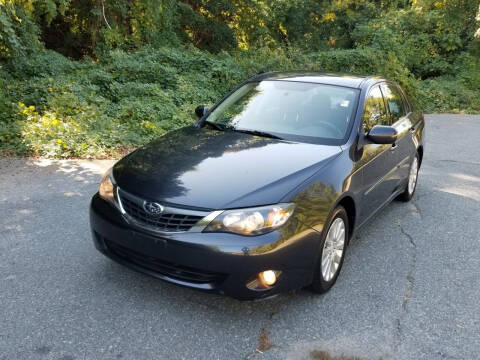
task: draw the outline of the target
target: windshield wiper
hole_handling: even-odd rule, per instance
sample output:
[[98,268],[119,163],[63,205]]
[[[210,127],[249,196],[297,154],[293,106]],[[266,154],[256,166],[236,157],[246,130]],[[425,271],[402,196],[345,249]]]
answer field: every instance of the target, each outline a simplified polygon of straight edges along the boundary
[[238,132],[245,133],[258,136],[271,138],[283,140],[284,139],[279,136],[271,133],[258,130],[248,129],[236,128],[230,125],[228,125],[221,123],[215,122],[211,122],[207,120],[203,121],[209,125],[210,125],[218,130],[223,131],[228,130]]
[[217,129],[218,130],[222,131],[229,130],[234,130],[233,126],[222,123],[217,122],[213,122],[206,120],[204,120],[204,123],[208,124]]
[[270,138],[284,140],[283,138],[277,135],[271,133],[258,130],[248,129],[234,128],[231,130],[238,132],[250,134],[263,137],[268,137]]
[[208,121],[209,120],[204,120],[204,123],[210,125],[218,130],[222,131],[226,128],[224,126],[217,123]]

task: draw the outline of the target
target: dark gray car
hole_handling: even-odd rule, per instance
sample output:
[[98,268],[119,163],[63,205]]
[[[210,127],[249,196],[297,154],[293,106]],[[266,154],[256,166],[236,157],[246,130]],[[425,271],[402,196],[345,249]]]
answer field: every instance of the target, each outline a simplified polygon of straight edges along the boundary
[[346,248],[356,229],[396,197],[406,202],[412,198],[424,151],[424,116],[415,109],[397,84],[378,77],[363,77],[345,74],[291,73],[268,73],[251,78],[231,92],[209,111],[203,106],[198,108],[200,119],[195,125],[172,132],[129,154],[105,174],[98,193],[92,199],[90,217],[95,246],[110,258],[134,269],[167,281],[201,290],[219,292],[242,299],[266,297],[292,289],[310,285],[315,292],[325,292],[335,283],[343,263]]

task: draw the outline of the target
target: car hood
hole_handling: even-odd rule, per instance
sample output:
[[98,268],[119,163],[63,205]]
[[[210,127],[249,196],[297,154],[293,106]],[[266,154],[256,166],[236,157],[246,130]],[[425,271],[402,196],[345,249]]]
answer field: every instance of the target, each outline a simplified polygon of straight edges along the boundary
[[143,198],[168,204],[185,206],[204,209],[220,209],[252,206],[276,203],[286,194],[320,169],[323,165],[342,151],[339,146],[332,146],[290,142],[231,131],[221,131],[204,128],[186,127],[170,133],[136,150],[118,162],[113,168],[113,176],[119,187]]

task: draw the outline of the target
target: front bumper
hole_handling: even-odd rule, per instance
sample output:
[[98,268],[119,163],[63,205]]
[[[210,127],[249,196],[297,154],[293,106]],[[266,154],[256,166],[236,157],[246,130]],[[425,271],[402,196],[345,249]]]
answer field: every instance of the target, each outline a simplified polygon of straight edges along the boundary
[[[90,221],[94,243],[97,249],[113,260],[131,268],[169,282],[205,291],[215,292],[241,299],[249,299],[269,297],[278,293],[302,287],[311,283],[320,237],[316,230],[292,226],[284,227],[276,231],[259,236],[249,237],[226,233],[201,233],[187,232],[162,235],[150,233],[131,225],[115,207],[101,198],[97,194],[92,198],[90,210]],[[255,290],[250,289],[245,285],[260,272],[269,269],[282,271],[276,284],[269,289]]]

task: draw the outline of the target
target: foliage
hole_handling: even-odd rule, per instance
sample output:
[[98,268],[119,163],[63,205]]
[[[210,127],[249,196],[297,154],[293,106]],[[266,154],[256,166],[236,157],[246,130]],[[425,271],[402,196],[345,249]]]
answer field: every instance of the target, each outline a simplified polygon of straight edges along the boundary
[[[280,47],[287,49],[298,48],[308,52],[336,48],[352,48],[356,46],[368,46],[381,47],[386,45],[395,50],[398,57],[403,54],[402,49],[412,50],[422,48],[420,72],[434,73],[443,69],[442,65],[435,65],[433,69],[424,69],[426,52],[434,56],[450,55],[471,45],[475,31],[478,27],[476,17],[480,0],[380,0],[357,0],[327,1],[305,0],[120,0],[0,0],[0,39],[3,51],[10,53],[30,47],[40,39],[48,47],[75,59],[88,55],[98,56],[113,49],[129,50],[149,45],[154,47],[176,45],[181,42],[214,52],[262,47],[273,49]],[[410,60],[416,57],[407,53]]]
[[433,80],[429,79],[419,84],[420,90],[420,96],[418,100],[421,108],[426,112],[466,113],[478,113],[480,110],[480,102],[479,91],[468,88],[462,80],[457,79],[447,76]]
[[11,63],[6,68],[11,80],[2,84],[2,92],[0,122],[0,141],[2,149],[20,153],[30,153],[47,156],[62,157],[101,157],[110,155],[119,148],[137,146],[166,132],[193,122],[192,109],[199,103],[211,104],[246,75],[235,64],[233,58],[227,55],[221,59],[198,50],[182,51],[175,49],[164,49],[156,50],[146,49],[130,55],[118,50],[110,53],[100,62],[87,61],[80,63],[72,62],[53,52],[42,53]]
[[[215,55],[194,49],[163,48],[142,50],[130,54],[119,50],[109,52],[99,61],[73,62],[52,51],[41,52],[7,64],[0,71],[0,78],[9,79],[1,84],[2,94],[0,101],[0,149],[21,153],[55,157],[105,157],[127,148],[136,147],[171,130],[193,123],[193,110],[197,104],[211,105],[242,80],[261,71],[274,70],[303,69],[383,74],[401,83],[412,94],[420,94],[420,102],[427,111],[480,111],[479,82],[466,74],[462,77],[417,82],[393,54],[370,49],[336,50],[306,54],[299,53],[291,58],[281,51],[240,51]],[[466,72],[475,71],[475,61],[467,54],[463,54],[461,68],[472,67]]]
[[38,39],[38,29],[36,25],[31,19],[26,8],[11,0],[0,0],[0,60],[5,60],[17,56],[23,56],[40,48],[40,43]]
[[425,111],[480,112],[480,32],[478,20],[480,0],[353,0],[331,1],[302,0],[18,0],[0,0],[0,151],[56,157],[98,157],[109,156],[140,145],[167,132],[193,122],[193,109],[200,104],[211,105],[244,79],[263,71],[300,69],[382,75],[399,82]]
[[453,72],[455,76],[451,74],[439,77],[424,80],[418,83],[419,91],[419,104],[425,112],[437,112],[480,113],[480,67],[477,59],[466,53],[462,53],[457,57],[457,61],[453,66]]
[[[475,30],[475,13],[478,8],[478,1],[442,2],[417,1],[416,5],[406,10],[399,11],[391,10],[380,19],[374,19],[365,24],[358,25],[354,37],[356,41],[355,45],[361,47],[372,47],[378,49],[387,49],[395,53],[400,60],[416,77],[425,78],[450,74],[459,54],[475,41],[473,37]],[[451,5],[456,2],[456,6]]]

